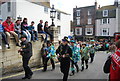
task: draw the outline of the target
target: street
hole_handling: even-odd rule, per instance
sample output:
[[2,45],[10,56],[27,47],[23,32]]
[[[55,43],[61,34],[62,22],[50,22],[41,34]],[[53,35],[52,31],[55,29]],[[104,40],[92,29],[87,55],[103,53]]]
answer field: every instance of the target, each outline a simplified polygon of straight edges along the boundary
[[[69,79],[107,79],[108,77],[108,75],[103,72],[103,66],[106,59],[108,55],[109,54],[107,54],[104,52],[101,51],[96,53],[94,62],[92,63],[93,64],[89,63],[89,69],[86,70],[86,68],[82,73],[81,70],[78,74],[77,72],[74,76],[69,76]],[[51,66],[49,66],[47,72],[42,72],[42,68],[41,68],[38,70],[34,70],[34,73],[32,79],[62,79],[62,73],[60,71],[59,67],[59,63],[56,64],[56,69],[53,71],[51,71]],[[22,73],[18,75],[17,74],[10,76],[12,77],[8,76],[10,77],[8,78],[3,77],[3,79],[20,79],[25,75]],[[79,68],[81,66],[80,62],[79,64]]]

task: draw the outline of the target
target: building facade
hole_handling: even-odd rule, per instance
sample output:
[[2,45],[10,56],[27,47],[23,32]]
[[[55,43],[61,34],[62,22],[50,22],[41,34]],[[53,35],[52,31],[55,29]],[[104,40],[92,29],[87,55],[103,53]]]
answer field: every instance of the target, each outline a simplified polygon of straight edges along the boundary
[[77,7],[73,9],[73,15],[74,29],[74,34],[76,39],[79,40],[83,41],[84,40],[89,40],[94,38],[95,34],[95,19],[97,4],[97,2],[95,2],[95,5],[91,6],[77,8],[79,7]]
[[[7,16],[11,16],[14,22],[17,18],[22,17],[22,19],[24,18],[28,18],[28,23],[30,26],[30,22],[33,21],[35,22],[35,27],[37,31],[37,25],[41,19],[42,20],[44,21],[42,22],[48,21],[50,26],[52,22],[50,18],[50,11],[51,9],[50,4],[50,0],[47,0],[47,2],[34,2],[34,0],[11,0],[8,2],[6,2],[0,6],[0,17],[4,19],[2,20],[5,20]],[[59,36],[58,35],[59,39],[60,40],[65,36],[69,36],[70,34],[70,19],[71,15],[69,14],[56,9],[57,13],[56,11],[56,17],[54,21],[55,22],[55,26],[58,27],[59,31],[58,30]]]
[[118,1],[116,0],[115,1],[114,5],[112,5],[104,6],[98,9],[96,13],[96,39],[109,39],[109,40],[113,38],[114,38],[114,33],[117,32],[118,32],[118,22],[119,24],[118,17],[118,13],[117,15],[118,11],[119,10],[115,10],[118,8]]

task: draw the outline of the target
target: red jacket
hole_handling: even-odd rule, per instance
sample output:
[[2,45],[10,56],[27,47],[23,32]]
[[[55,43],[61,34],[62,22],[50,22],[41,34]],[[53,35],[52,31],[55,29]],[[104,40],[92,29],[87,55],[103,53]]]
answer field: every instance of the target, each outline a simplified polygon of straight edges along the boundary
[[5,22],[2,23],[4,24],[2,24],[5,30],[5,32],[15,31],[14,30],[14,26],[13,21],[12,23],[11,21],[9,26],[6,20]]
[[120,47],[112,56],[112,61],[111,59],[112,63],[111,61],[110,72],[110,81],[114,81],[116,78],[116,81],[120,81]]

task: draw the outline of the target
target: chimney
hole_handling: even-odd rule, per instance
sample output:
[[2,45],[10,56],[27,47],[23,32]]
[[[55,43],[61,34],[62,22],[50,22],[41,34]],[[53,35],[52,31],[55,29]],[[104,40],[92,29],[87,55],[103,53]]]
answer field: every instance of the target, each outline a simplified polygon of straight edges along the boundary
[[114,6],[118,7],[118,0],[115,0],[114,2]]
[[99,4],[98,10],[99,9],[101,8]]

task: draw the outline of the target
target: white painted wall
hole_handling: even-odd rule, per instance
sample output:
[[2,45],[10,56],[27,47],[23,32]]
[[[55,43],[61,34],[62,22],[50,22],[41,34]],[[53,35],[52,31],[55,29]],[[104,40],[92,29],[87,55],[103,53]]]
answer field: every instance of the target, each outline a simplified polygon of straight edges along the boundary
[[120,32],[120,5],[116,10],[116,28],[117,32]]
[[101,34],[101,31],[100,30],[104,28],[109,28],[109,36],[114,36],[114,33],[117,32],[116,27],[116,18],[110,18],[110,23],[108,24],[101,24],[100,19],[97,19],[96,22],[96,36],[101,36],[100,32]]
[[[43,22],[48,21],[49,23],[49,25],[51,25],[51,21],[52,22],[50,18],[50,10],[51,10],[49,7],[48,12],[49,13],[45,13],[44,10],[44,6],[42,6],[29,2],[25,0],[16,0],[16,4],[12,5],[13,6],[15,7],[11,9],[14,9],[15,11],[14,15],[13,12],[7,13],[7,8],[6,10],[7,6],[7,3],[3,4],[2,7],[2,11],[4,12],[1,12],[5,14],[1,16],[5,19],[6,19],[7,16],[15,16],[16,20],[18,16],[19,18],[19,14],[21,18],[22,16],[22,20],[24,18],[28,18],[28,22],[29,26],[32,20],[33,21],[35,22],[35,29],[37,29],[37,25],[42,18]],[[57,20],[57,18],[53,21],[55,21],[55,26],[58,27],[56,26],[61,26],[61,32],[59,36],[59,40],[60,40],[65,36],[71,35],[70,34],[70,19],[71,15],[66,15],[68,14],[61,13],[61,20]]]

